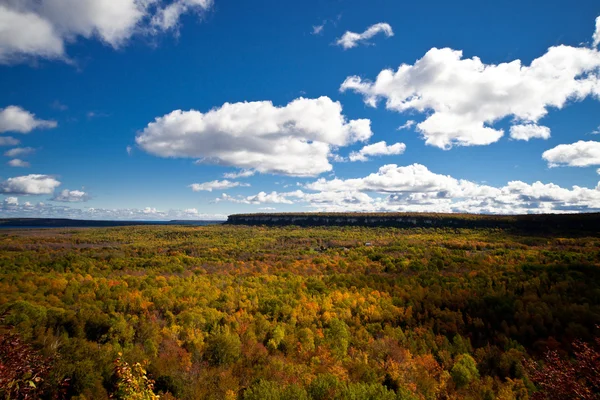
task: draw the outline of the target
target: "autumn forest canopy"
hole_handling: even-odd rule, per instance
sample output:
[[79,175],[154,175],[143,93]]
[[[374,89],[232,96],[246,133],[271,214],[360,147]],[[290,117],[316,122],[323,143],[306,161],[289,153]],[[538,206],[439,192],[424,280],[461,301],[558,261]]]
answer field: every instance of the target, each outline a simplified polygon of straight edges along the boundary
[[551,398],[562,390],[581,390],[590,399],[598,398],[599,382],[589,372],[600,365],[596,340],[600,333],[600,238],[597,234],[543,233],[530,234],[497,228],[283,227],[217,225],[209,226],[142,226],[103,228],[17,229],[0,231],[0,313],[2,320],[0,351],[0,394],[20,398],[135,399],[314,399],[510,399]]

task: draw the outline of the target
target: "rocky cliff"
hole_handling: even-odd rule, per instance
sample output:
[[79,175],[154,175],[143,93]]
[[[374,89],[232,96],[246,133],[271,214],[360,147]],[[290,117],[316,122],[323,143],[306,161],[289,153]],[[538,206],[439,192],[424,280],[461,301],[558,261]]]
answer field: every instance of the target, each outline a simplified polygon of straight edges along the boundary
[[494,215],[454,214],[415,213],[258,213],[256,214],[235,214],[228,217],[227,224],[242,225],[254,225],[277,226],[293,225],[298,226],[351,226],[408,228],[413,227],[490,228],[515,229],[523,231],[550,232],[569,232],[587,234],[595,234],[600,232],[600,213],[576,214],[563,215],[559,214],[524,215],[499,216]]

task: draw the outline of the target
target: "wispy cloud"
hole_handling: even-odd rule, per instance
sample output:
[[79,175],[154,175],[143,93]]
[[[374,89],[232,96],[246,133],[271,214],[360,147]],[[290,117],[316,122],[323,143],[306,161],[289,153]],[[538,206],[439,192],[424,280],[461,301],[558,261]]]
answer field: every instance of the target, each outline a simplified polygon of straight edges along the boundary
[[392,28],[388,23],[378,23],[371,26],[361,33],[357,33],[349,31],[345,32],[343,36],[337,40],[337,44],[341,46],[345,49],[349,49],[357,46],[360,44],[364,44],[368,43],[367,41],[379,33],[383,33],[385,36],[390,37],[394,35]]
[[397,128],[397,130],[400,130],[409,129],[417,123],[413,120],[408,120],[407,122]]

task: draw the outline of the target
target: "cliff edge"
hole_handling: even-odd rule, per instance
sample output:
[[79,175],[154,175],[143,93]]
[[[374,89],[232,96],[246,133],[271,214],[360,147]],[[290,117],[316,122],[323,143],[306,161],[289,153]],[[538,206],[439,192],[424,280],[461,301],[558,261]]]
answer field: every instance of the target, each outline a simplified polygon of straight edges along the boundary
[[235,214],[229,216],[226,224],[235,225],[244,225],[285,226],[290,225],[307,227],[328,226],[351,226],[408,228],[421,227],[457,228],[489,228],[512,229],[521,231],[542,232],[566,232],[586,234],[600,234],[600,213],[570,214],[507,215],[455,214],[421,213],[257,213],[255,214]]

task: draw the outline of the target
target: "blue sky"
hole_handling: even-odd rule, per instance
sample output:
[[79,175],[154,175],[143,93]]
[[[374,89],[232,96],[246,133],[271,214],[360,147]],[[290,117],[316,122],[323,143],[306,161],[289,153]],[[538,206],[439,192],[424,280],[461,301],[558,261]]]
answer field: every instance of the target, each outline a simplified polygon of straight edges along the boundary
[[[600,2],[532,1],[481,2],[313,1],[309,2],[201,0],[60,0],[24,1],[0,0],[0,169],[1,217],[24,216],[137,219],[219,218],[234,212],[291,211],[415,211],[512,213],[600,211],[600,115]],[[247,176],[224,176],[245,171]]]

